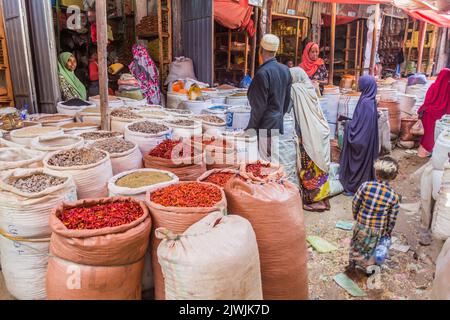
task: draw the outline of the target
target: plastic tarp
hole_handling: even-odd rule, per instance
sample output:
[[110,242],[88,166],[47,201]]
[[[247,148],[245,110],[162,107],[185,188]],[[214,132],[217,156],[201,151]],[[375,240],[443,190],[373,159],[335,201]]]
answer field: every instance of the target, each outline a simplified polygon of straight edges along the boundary
[[214,15],[215,21],[224,26],[230,29],[238,29],[242,30],[246,29],[250,37],[253,37],[256,32],[256,27],[255,29],[254,23],[251,17],[253,10],[253,6],[248,5],[248,0],[214,0]]
[[413,10],[403,9],[408,15],[415,19],[417,19],[437,26],[450,28],[450,15],[436,12],[437,11],[423,9]]
[[329,3],[348,4],[390,4],[394,2],[391,0],[312,0],[310,1],[317,2]]

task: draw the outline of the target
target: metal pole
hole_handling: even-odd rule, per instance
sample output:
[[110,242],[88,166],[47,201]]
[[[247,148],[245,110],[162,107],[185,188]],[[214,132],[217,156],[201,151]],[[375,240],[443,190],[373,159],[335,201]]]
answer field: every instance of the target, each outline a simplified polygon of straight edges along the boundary
[[330,61],[329,80],[329,84],[331,85],[333,84],[334,74],[334,63],[335,47],[335,43],[336,23],[336,19],[337,5],[336,3],[332,3],[331,18],[331,41],[329,63]]
[[107,61],[107,43],[108,39],[107,32],[107,5],[106,0],[96,0],[96,18],[97,30],[98,42],[97,46],[98,54],[99,81],[100,101],[101,126],[102,130],[109,130],[110,126],[108,110],[108,84]]

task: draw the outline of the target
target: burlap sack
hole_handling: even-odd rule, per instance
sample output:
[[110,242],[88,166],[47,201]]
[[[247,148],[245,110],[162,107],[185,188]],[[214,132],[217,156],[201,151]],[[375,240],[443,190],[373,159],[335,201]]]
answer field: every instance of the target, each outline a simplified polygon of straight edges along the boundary
[[[163,275],[157,257],[157,250],[161,241],[154,236],[154,231],[159,228],[166,228],[175,233],[182,233],[193,224],[199,221],[209,214],[216,211],[225,213],[227,204],[224,192],[222,191],[222,200],[214,206],[210,208],[189,208],[165,207],[150,201],[151,192],[148,192],[146,198],[146,203],[150,210],[150,213],[152,217],[153,227],[151,240],[152,254],[152,262],[154,275],[155,293],[155,298],[158,300],[165,300],[165,292]],[[180,184],[185,183],[189,183],[187,182],[180,182]]]
[[257,238],[260,256],[264,299],[273,300],[277,299],[286,300],[308,299],[307,250],[305,229],[301,198],[297,187],[291,183],[287,182],[252,183],[244,182],[239,179],[233,179],[225,188],[229,213],[239,215],[249,220],[254,228]]

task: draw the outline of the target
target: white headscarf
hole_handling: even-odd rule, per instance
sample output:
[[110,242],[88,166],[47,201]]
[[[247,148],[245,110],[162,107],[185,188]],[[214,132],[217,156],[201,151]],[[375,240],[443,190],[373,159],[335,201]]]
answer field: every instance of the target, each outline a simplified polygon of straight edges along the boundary
[[311,159],[319,168],[325,172],[329,172],[331,160],[330,151],[330,131],[327,120],[323,114],[315,88],[304,70],[298,66],[290,69],[293,81],[291,93],[295,118],[300,128],[302,139],[302,143],[308,155]]

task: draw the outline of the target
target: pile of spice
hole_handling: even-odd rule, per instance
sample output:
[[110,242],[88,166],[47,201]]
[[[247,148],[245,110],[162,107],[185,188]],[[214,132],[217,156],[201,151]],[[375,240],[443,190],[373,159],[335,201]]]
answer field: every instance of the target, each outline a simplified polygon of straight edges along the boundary
[[91,104],[83,100],[76,98],[72,99],[71,99],[63,103],[62,104],[66,106],[87,106],[91,105]]
[[143,118],[131,110],[126,108],[118,108],[120,109],[115,109],[115,110],[111,112],[111,116],[125,119],[139,119]]
[[259,161],[253,164],[248,164],[246,167],[246,172],[253,174],[253,176],[260,178],[265,178],[269,175],[266,174],[263,174],[263,172],[267,172],[270,167],[271,169],[271,167],[270,163],[264,164],[263,164]]
[[[174,148],[179,145],[182,144],[181,140],[172,140],[168,139],[170,140],[166,140],[161,143],[149,153],[150,156],[155,157],[171,160],[169,159],[173,159],[174,154],[173,153]],[[185,151],[186,151],[190,148],[191,152],[190,157],[194,157],[195,155],[195,149],[193,145],[189,146],[183,143],[182,147],[180,146],[180,150],[177,154],[178,159],[179,158],[185,158]]]
[[92,147],[105,151],[111,154],[120,153],[122,153],[130,150],[134,148],[135,144],[131,142],[118,138],[110,138],[112,139],[107,139],[98,141],[93,144]]
[[225,124],[225,121],[221,118],[217,116],[211,115],[199,115],[201,116],[196,116],[197,119],[207,122],[217,124]]
[[191,127],[195,125],[195,122],[191,120],[170,120],[172,121],[168,121],[168,123],[173,125],[180,126]]
[[91,113],[98,114],[96,113],[100,114],[100,108],[90,107],[91,108],[86,108],[81,111],[84,113]]
[[61,215],[58,217],[69,230],[87,230],[100,229],[108,227],[115,227],[130,223],[143,216],[144,212],[140,205],[136,202],[126,201],[120,201],[110,203],[90,206],[73,208],[63,211]]
[[218,172],[210,175],[204,180],[202,181],[204,182],[211,183],[223,188],[227,184],[230,179],[236,176],[236,174],[234,173],[222,173]]
[[168,182],[174,180],[167,174],[162,172],[152,171],[142,171],[138,172],[135,172],[125,176],[117,180],[115,184],[119,187],[123,187],[136,189],[161,183]]
[[37,120],[40,122],[48,122],[64,120],[73,119],[73,117],[72,116],[64,115],[50,115],[52,116],[47,116],[41,117]]
[[62,167],[69,167],[85,165],[93,164],[98,162],[106,157],[105,153],[99,150],[91,148],[80,148],[78,149],[72,149],[64,151],[59,152],[55,154],[49,159],[48,164],[53,166]]
[[94,140],[107,139],[117,137],[122,135],[121,133],[117,132],[85,132],[87,133],[82,133],[80,136],[85,139],[87,140],[91,140],[96,141]]
[[17,178],[18,177],[12,177],[6,182],[10,185],[19,190],[23,192],[30,193],[36,193],[41,192],[51,187],[54,187],[62,184],[66,182],[68,178],[57,177],[42,173],[38,173],[29,176]]
[[199,207],[207,208],[212,207],[222,200],[222,193],[218,187],[196,182],[190,183],[176,184],[154,191],[156,192],[151,193],[150,200],[153,202],[166,207],[186,207],[190,208]]
[[140,113],[141,116],[148,117],[166,117],[168,114],[163,111],[153,110],[155,111],[144,111]]
[[130,131],[144,133],[151,134],[155,134],[159,133],[170,130],[167,126],[157,123],[148,121],[144,121],[142,122],[134,123],[128,127]]
[[98,125],[97,124],[84,122],[82,123],[79,122],[75,123],[71,123],[65,124],[59,127],[66,130],[69,129],[81,128],[92,127],[98,127]]
[[24,138],[35,137],[41,135],[49,134],[57,132],[61,130],[55,127],[27,127],[29,128],[25,128],[13,131],[12,134],[15,137],[20,138]]
[[183,115],[190,115],[193,113],[189,110],[179,109],[165,109],[169,112],[170,112]]

